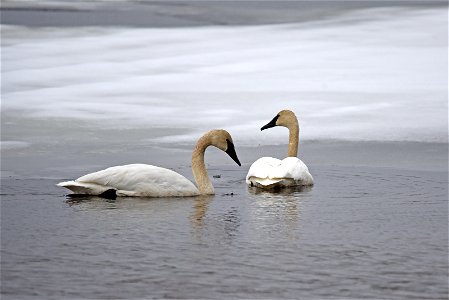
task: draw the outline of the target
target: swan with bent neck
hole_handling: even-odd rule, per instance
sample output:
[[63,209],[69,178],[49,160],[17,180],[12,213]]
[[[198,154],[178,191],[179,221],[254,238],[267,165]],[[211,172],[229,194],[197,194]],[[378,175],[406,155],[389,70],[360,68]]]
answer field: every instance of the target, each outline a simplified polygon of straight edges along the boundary
[[132,164],[112,167],[96,172],[85,175],[73,181],[62,182],[57,185],[67,188],[75,194],[82,195],[100,195],[124,196],[147,197],[175,197],[205,195],[214,195],[214,189],[207,172],[204,160],[204,154],[207,147],[214,146],[225,152],[240,166],[240,163],[235,150],[231,135],[226,130],[216,129],[208,132],[201,137],[196,144],[192,154],[192,170],[197,186],[183,176],[171,170],[151,165],[143,164]]
[[310,186],[314,183],[313,178],[305,164],[301,160],[297,158],[299,141],[299,124],[296,115],[290,110],[282,110],[267,124],[262,127],[260,131],[277,126],[282,126],[289,129],[289,136],[288,153],[287,158],[281,160],[270,157],[263,157],[254,162],[251,166],[246,177],[246,184],[264,189],[272,189],[295,186]]

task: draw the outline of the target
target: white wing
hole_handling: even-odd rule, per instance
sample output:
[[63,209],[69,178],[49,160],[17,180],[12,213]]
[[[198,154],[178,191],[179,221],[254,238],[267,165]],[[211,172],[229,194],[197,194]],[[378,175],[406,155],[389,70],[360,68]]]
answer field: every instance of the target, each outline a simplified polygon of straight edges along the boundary
[[270,157],[263,157],[254,162],[250,168],[246,177],[246,183],[251,185],[251,178],[263,185],[270,185],[286,179],[301,185],[313,185],[313,179],[306,165],[299,159],[295,157],[288,157],[282,160]]
[[270,178],[270,176],[271,170],[281,164],[282,161],[276,158],[268,157],[262,157],[255,161],[251,166],[247,174],[246,178],[246,182],[249,184],[248,178],[252,177],[263,178]]
[[164,197],[183,196],[191,196],[198,195],[199,192],[195,185],[183,176],[171,170],[150,165],[140,164],[131,164],[129,165],[111,167],[103,170],[85,175],[71,182],[60,183],[59,185],[69,188],[76,193],[80,193],[82,187],[86,188],[85,193],[98,195],[109,189],[115,189],[118,196]]

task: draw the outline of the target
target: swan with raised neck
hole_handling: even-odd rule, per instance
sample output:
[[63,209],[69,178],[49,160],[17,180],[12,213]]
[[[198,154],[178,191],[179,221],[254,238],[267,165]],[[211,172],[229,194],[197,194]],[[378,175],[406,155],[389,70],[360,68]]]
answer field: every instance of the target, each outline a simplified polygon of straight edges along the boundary
[[282,126],[289,129],[289,135],[288,154],[287,158],[280,160],[276,158],[268,157],[263,157],[255,161],[251,166],[246,177],[246,181],[248,185],[266,189],[273,189],[291,186],[306,186],[313,185],[313,178],[309,172],[307,167],[301,160],[297,158],[299,139],[299,125],[296,115],[290,110],[282,110],[268,123],[261,128],[261,131],[270,128],[277,126]]

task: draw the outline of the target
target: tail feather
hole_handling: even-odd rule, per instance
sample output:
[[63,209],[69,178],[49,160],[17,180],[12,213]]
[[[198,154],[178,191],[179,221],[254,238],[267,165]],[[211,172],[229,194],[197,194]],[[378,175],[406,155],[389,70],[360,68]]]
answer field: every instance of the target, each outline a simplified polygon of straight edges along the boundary
[[86,195],[100,195],[104,193],[109,190],[115,190],[113,188],[96,184],[95,183],[91,183],[72,181],[67,181],[65,182],[61,182],[56,185],[62,187],[69,189],[75,194]]

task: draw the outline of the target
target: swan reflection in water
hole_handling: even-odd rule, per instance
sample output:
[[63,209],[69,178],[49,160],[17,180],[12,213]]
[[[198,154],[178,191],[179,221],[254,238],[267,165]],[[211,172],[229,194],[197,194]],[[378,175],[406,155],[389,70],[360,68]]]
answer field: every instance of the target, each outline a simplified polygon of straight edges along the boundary
[[[204,242],[205,238],[224,241],[231,241],[241,233],[242,226],[256,226],[261,238],[275,234],[279,236],[283,235],[290,239],[294,239],[297,235],[299,227],[300,211],[300,204],[310,197],[309,192],[312,187],[296,186],[273,192],[256,188],[245,187],[246,193],[242,191],[232,195],[228,194],[219,196],[205,195],[194,197],[184,198],[180,197],[170,198],[119,197],[115,199],[108,199],[96,196],[86,196],[68,197],[66,203],[71,207],[83,210],[99,210],[122,209],[140,212],[135,216],[151,218],[157,208],[157,218],[171,218],[175,215],[179,217],[179,224],[183,223],[182,219],[187,219],[192,231],[192,238],[197,241]],[[213,203],[217,200],[221,203]]]
[[[207,217],[210,210],[210,207],[213,201],[224,201],[224,199],[215,197],[200,196],[195,198],[193,208],[193,209],[190,215],[190,220],[192,227],[192,233],[195,240],[201,243],[206,242],[206,240],[218,240],[220,243],[225,242],[231,242],[238,233],[242,222],[242,218],[240,214],[240,208],[233,205],[226,206],[225,211],[217,213],[215,210],[213,216]],[[230,194],[225,196],[231,196]]]
[[[211,244],[232,243],[238,234],[242,221],[239,209],[236,205],[228,207],[226,202],[222,210],[217,211],[214,201],[225,201],[220,197],[204,195],[196,197],[158,198],[128,197],[119,197],[114,200],[95,196],[69,197],[65,203],[77,212],[96,211],[96,213],[87,217],[101,218],[102,222],[116,223],[118,217],[121,223],[129,224],[130,228],[135,224],[143,224],[147,235],[157,235],[163,232],[170,234],[174,232],[183,232],[189,235],[193,244]],[[105,212],[115,210],[112,215]]]
[[203,227],[205,223],[204,219],[208,210],[209,205],[214,198],[213,196],[204,195],[202,196],[195,197],[193,208],[193,210],[190,216],[191,224],[192,222],[193,227]]
[[70,194],[66,196],[67,201],[66,199],[65,203],[69,205],[70,207],[75,206],[85,205],[90,208],[95,208],[116,209],[117,205],[116,198],[109,198],[97,196],[85,195],[78,195]]
[[301,214],[300,207],[301,203],[305,201],[309,197],[308,193],[312,190],[312,186],[292,186],[290,187],[283,187],[278,190],[266,190],[254,187],[248,187],[248,193],[251,203],[252,216],[260,226],[265,227],[272,232],[276,232],[276,236],[283,231],[288,238],[293,240],[297,238],[300,227],[299,223]]

